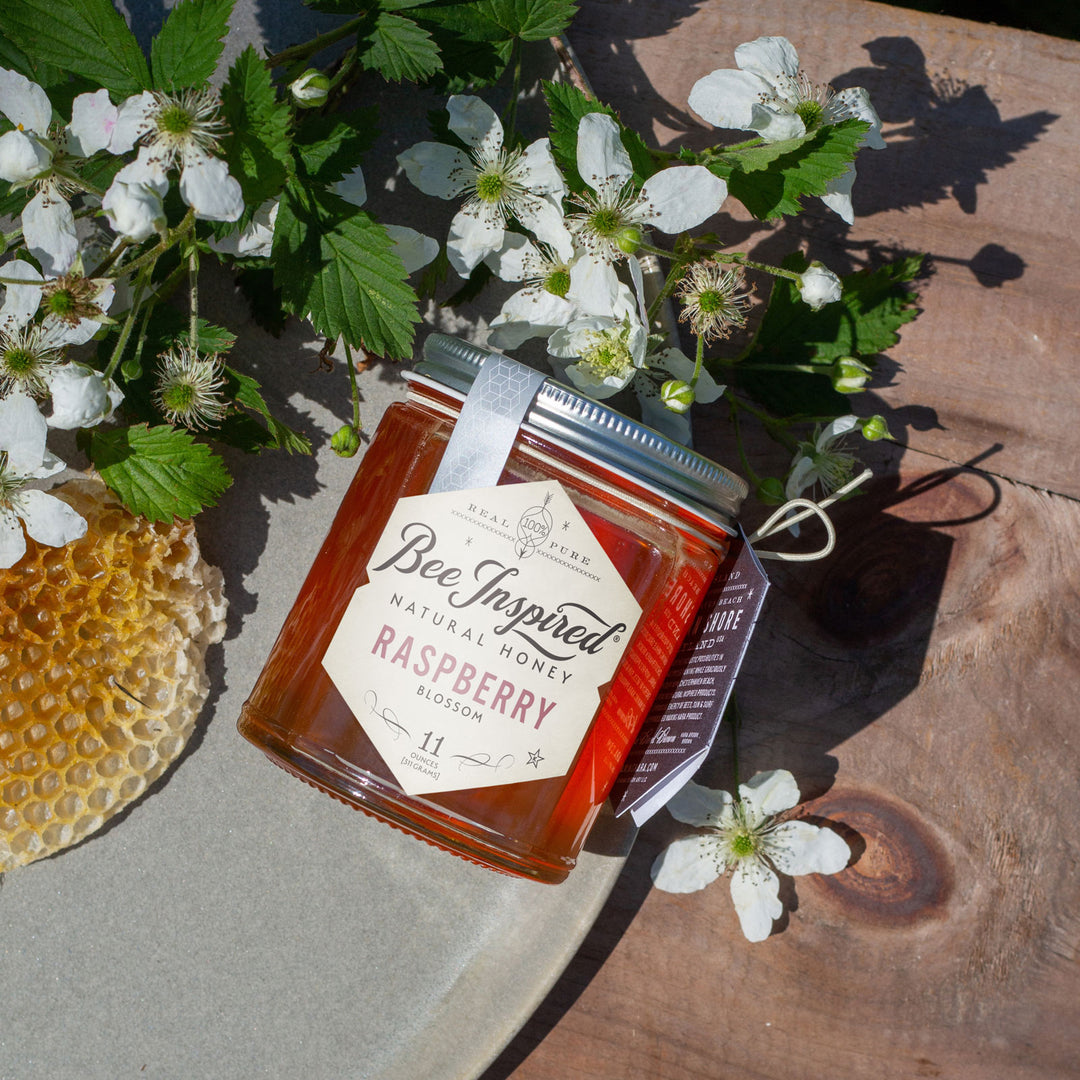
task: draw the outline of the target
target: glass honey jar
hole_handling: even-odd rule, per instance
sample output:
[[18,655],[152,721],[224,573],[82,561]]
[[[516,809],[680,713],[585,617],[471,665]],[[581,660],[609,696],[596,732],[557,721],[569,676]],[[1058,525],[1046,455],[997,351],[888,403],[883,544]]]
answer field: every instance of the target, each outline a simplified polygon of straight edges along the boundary
[[[239,732],[285,769],[335,797],[469,860],[497,870],[551,884],[566,878],[615,780],[729,544],[746,485],[738,476],[640,424],[492,351],[434,334],[408,379],[408,399],[387,409],[239,720]],[[530,385],[518,419],[504,416],[501,389],[522,375]],[[500,428],[507,431],[503,450],[491,445]],[[488,399],[478,403],[481,379]]]

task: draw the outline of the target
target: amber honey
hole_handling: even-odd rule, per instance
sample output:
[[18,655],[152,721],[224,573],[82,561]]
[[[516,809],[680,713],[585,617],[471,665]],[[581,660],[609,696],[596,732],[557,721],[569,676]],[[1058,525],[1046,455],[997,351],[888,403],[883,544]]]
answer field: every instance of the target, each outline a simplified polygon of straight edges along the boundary
[[409,401],[388,408],[240,718],[239,731],[284,768],[338,798],[466,858],[498,870],[551,883],[566,878],[626,756],[727,547],[729,531],[686,510],[654,488],[523,426],[498,483],[505,485],[557,479],[639,605],[642,613],[626,644],[614,678],[602,690],[599,704],[568,772],[553,778],[408,795],[321,663],[353,592],[368,581],[369,560],[399,498],[427,492],[453,430],[458,406],[454,396],[427,385]]

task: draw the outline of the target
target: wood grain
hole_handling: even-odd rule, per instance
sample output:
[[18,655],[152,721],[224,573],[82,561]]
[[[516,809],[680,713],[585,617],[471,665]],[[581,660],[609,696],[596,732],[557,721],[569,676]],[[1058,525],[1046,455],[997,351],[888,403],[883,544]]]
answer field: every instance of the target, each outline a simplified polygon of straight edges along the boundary
[[[877,450],[878,478],[867,495],[838,509],[840,547],[827,562],[773,572],[774,587],[738,684],[745,722],[739,741],[742,777],[776,766],[793,770],[807,798],[797,812],[840,831],[852,844],[852,863],[839,875],[784,882],[785,914],[768,940],[755,946],[742,939],[724,881],[685,897],[653,890],[648,866],[666,843],[687,830],[662,812],[644,828],[608,905],[564,977],[482,1080],[757,1080],[864,1080],[947,1076],[951,1080],[1044,1080],[1076,1076],[1080,1054],[1080,843],[1074,823],[1080,771],[1075,704],[1080,696],[1080,582],[1075,357],[1078,326],[1075,163],[1079,121],[1064,104],[1080,91],[1080,46],[1053,39],[845,0],[739,5],[678,0],[586,0],[570,37],[597,92],[664,145],[685,134],[708,141],[684,104],[692,80],[730,61],[734,45],[766,33],[783,33],[797,43],[806,68],[841,85],[867,84],[886,123],[889,150],[860,163],[855,226],[846,231],[824,209],[796,233],[728,221],[732,242],[778,253],[796,238],[831,265],[875,260],[883,249],[931,251],[934,271],[922,289],[923,315],[902,333],[896,382],[852,403],[858,412],[886,411],[908,446]],[[701,779],[731,789],[733,757],[722,738]],[[731,446],[719,429],[707,432],[708,450],[723,458]]]

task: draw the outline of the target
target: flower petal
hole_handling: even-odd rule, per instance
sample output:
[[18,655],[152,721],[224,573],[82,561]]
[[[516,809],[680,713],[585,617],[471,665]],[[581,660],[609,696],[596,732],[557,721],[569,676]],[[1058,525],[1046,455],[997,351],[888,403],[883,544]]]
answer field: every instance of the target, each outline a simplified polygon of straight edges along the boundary
[[726,791],[708,788],[690,780],[666,803],[669,813],[679,821],[696,826],[716,826],[720,820],[721,813],[733,803],[732,796]]
[[43,491],[32,489],[25,489],[19,494],[22,507],[22,515],[29,536],[40,543],[55,547],[68,543],[85,535],[88,524],[81,515],[65,502]]
[[524,280],[529,274],[529,265],[538,265],[541,258],[539,251],[527,238],[519,233],[505,233],[501,247],[484,258],[485,262],[496,276],[505,282],[516,282]]
[[502,147],[504,134],[502,123],[493,109],[479,97],[468,95],[453,95],[448,99],[447,108],[449,115],[448,128],[464,142],[481,153],[495,153]]
[[755,131],[767,142],[777,142],[803,136],[806,132],[805,123],[796,113],[777,110],[760,103],[755,103],[752,108],[749,129]]
[[800,497],[802,492],[813,485],[816,480],[816,476],[813,459],[807,456],[802,456],[795,463],[785,483],[785,496],[788,500]]
[[163,198],[167,192],[169,185],[167,171],[160,160],[154,156],[148,147],[141,147],[135,160],[121,168],[114,179],[128,183],[138,183],[145,184]]
[[[117,176],[102,199],[102,209],[111,226],[119,235],[137,243],[146,239],[165,228],[167,221],[160,194],[154,187],[141,181],[127,181]],[[237,241],[230,237],[221,242],[211,241],[211,246]]]
[[788,770],[772,770],[757,773],[746,784],[740,784],[739,790],[740,798],[756,814],[762,816],[772,816],[797,805],[799,798],[799,790],[793,775]]
[[52,413],[47,419],[48,426],[55,429],[66,430],[93,426],[110,417],[116,405],[121,401],[123,396],[116,384],[101,373],[82,364],[71,362],[58,366],[49,379],[49,388],[52,404]]
[[851,113],[858,119],[870,123],[871,126],[864,137],[867,145],[874,149],[884,149],[886,145],[881,135],[881,123],[879,115],[870,100],[868,91],[860,86],[839,90],[833,101],[840,103],[844,110]]
[[501,246],[505,231],[500,224],[483,219],[471,213],[459,211],[451,222],[446,248],[449,261],[460,276],[467,278],[479,262]]
[[117,155],[126,153],[133,149],[137,140],[153,126],[150,115],[155,106],[154,96],[148,91],[126,98],[118,107],[116,120],[113,127],[108,148],[112,153]]
[[[488,341],[501,349],[515,348],[524,341],[536,336],[547,336],[569,323],[577,311],[573,304],[540,288],[522,289],[511,295],[504,303],[501,310],[491,324],[492,334]],[[492,341],[491,337],[498,337],[498,344]],[[509,345],[511,338],[515,343]]]
[[435,142],[422,142],[414,145],[397,156],[397,160],[412,184],[425,194],[445,199],[455,198],[468,188],[475,171],[467,155],[458,148]]
[[88,157],[98,151],[109,147],[116,127],[118,110],[112,103],[106,88],[92,93],[79,94],[72,104],[72,119],[66,130],[66,145],[69,152],[81,157]]
[[755,859],[747,858],[740,861],[731,877],[731,896],[745,937],[751,941],[763,941],[770,935],[773,922],[782,914],[783,908],[779,900],[779,880],[773,871]]
[[593,112],[585,115],[579,122],[576,157],[578,173],[596,191],[602,183],[610,183],[617,189],[633,176],[633,170],[629,156],[621,142],[619,127],[612,117],[603,113]]
[[770,85],[758,76],[751,73],[732,69],[718,69],[700,79],[695,83],[689,95],[688,104],[692,110],[715,127],[730,129],[747,130],[751,128],[753,107],[761,95],[770,93]]
[[331,186],[331,190],[346,201],[358,207],[363,206],[367,198],[366,183],[361,166],[357,166]]
[[753,41],[741,44],[735,48],[735,58],[737,66],[742,70],[754,73],[771,82],[776,82],[776,76],[783,75],[794,77],[799,74],[799,58],[796,50],[787,38],[780,36],[762,36]]
[[515,214],[522,225],[533,233],[539,241],[547,245],[562,259],[569,259],[573,253],[573,240],[566,226],[562,208],[548,197],[527,197],[515,201],[514,208]]
[[679,839],[671,843],[653,862],[650,873],[655,886],[665,891],[675,893],[687,893],[700,890],[716,880],[723,868],[723,863],[717,854],[715,840],[707,836],[692,836]]
[[410,274],[426,266],[438,255],[439,245],[437,241],[407,226],[387,224],[384,227],[405,267],[406,272]]
[[815,444],[818,450],[827,450],[838,440],[858,426],[859,418],[851,413],[837,418],[828,424],[817,438]]
[[238,234],[231,234],[220,241],[210,240],[210,246],[219,252],[241,256],[267,258],[271,255],[277,216],[280,208],[280,198],[272,198],[265,201],[254,214],[249,225]]
[[[696,363],[676,348],[662,350],[657,355],[657,360],[675,377],[690,382],[693,378]],[[727,384],[717,384],[711,375],[703,367],[694,386],[694,399],[696,403],[707,404],[713,402],[723,394]]]
[[849,846],[837,832],[799,820],[792,820],[777,825],[769,834],[764,845],[766,854],[780,871],[794,876],[813,873],[834,874],[845,868],[852,855]]
[[47,95],[41,87],[18,72],[0,68],[0,111],[17,127],[43,135],[47,134],[52,116],[52,107]]
[[[621,284],[612,264],[584,254],[572,264],[570,271],[570,287],[566,297],[575,303],[586,314],[612,314],[617,317],[627,313],[615,311],[615,306],[620,293]],[[637,307],[631,302],[632,309]]]
[[560,199],[566,192],[565,181],[554,159],[548,138],[542,138],[528,145],[522,155],[521,164],[527,174],[529,189],[538,194],[550,195]]
[[8,469],[20,476],[40,476],[44,458],[47,433],[47,425],[33,398],[21,391],[14,391],[0,399],[0,449],[8,453]]
[[25,536],[21,522],[12,511],[0,505],[0,569],[6,569],[15,565],[25,553],[26,547]]
[[38,261],[46,277],[57,277],[67,272],[73,264],[78,253],[78,246],[73,213],[66,200],[48,196],[44,192],[40,192],[29,201],[22,215],[23,233],[29,251]]
[[854,223],[854,215],[851,194],[856,176],[855,166],[852,161],[842,175],[826,183],[826,193],[821,196],[822,202],[840,216],[843,221],[849,225]]
[[229,174],[227,164],[221,159],[207,155],[192,155],[185,161],[180,180],[180,194],[185,203],[195,211],[196,218],[214,221],[235,221],[243,214],[244,203],[240,184]]
[[0,138],[0,178],[14,184],[24,184],[50,169],[54,154],[34,135],[17,129],[4,133]]
[[[0,309],[0,326],[12,325],[20,328],[26,325],[38,310],[42,294],[41,285],[43,278],[33,265],[25,261],[17,259],[10,261],[0,268],[0,276],[9,279],[3,305]],[[26,285],[9,283],[11,278],[26,281]]]
[[677,166],[657,172],[645,182],[641,194],[648,204],[648,222],[663,231],[671,234],[678,233],[696,226],[718,211],[727,194],[727,184],[703,166]]

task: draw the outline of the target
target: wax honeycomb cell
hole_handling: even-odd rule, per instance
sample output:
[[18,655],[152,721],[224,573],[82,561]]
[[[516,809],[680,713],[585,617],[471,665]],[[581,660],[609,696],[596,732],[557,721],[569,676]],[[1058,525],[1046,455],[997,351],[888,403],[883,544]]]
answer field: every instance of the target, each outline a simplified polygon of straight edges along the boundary
[[142,793],[177,759],[192,731],[209,689],[204,663],[207,647],[223,637],[225,605],[221,572],[202,560],[192,523],[152,523],[129,514],[99,479],[87,477],[70,481],[51,492],[74,507],[89,522],[85,538],[61,548],[43,546],[28,538],[26,555],[12,568],[0,571],[0,872],[42,858],[84,838]]

